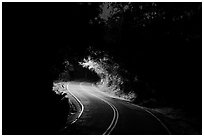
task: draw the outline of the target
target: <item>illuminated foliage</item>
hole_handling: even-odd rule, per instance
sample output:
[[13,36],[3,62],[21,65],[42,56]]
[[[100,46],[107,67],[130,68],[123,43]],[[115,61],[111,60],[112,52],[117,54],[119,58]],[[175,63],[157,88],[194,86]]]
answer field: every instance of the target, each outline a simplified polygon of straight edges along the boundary
[[[124,79],[122,75],[119,73],[121,69],[119,66],[113,59],[103,52],[98,51],[94,51],[92,50],[91,52],[92,54],[86,58],[81,62],[79,62],[79,64],[88,69],[95,72],[100,78],[101,80],[96,84],[105,91],[110,93],[110,94],[118,96],[124,99],[131,100],[132,100],[135,98],[135,94],[134,92],[124,93],[122,88],[121,88],[124,83]],[[104,55],[101,55],[102,54]],[[91,56],[92,55],[94,56]]]
[[125,2],[121,2],[123,3],[117,2],[105,2],[100,5],[99,6],[99,10],[100,12],[97,17],[96,17],[89,22],[93,23],[94,22],[99,24],[103,24],[108,27],[113,27],[117,26],[120,27],[122,26],[124,22],[134,26],[137,27],[144,27],[153,21],[158,19],[159,18],[166,19],[161,17],[165,16],[164,15],[164,12],[159,8],[157,3],[143,3]]

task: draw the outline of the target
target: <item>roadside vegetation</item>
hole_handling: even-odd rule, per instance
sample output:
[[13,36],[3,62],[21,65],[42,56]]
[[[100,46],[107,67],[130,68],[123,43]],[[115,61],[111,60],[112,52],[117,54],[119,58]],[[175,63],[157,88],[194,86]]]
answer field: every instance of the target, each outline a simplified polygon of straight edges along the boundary
[[[202,116],[201,107],[202,106],[201,91],[197,78],[200,74],[197,70],[199,57],[198,53],[201,48],[201,34],[200,30],[201,26],[201,5],[197,4],[181,4],[167,3],[109,3],[91,4],[85,3],[80,6],[92,6],[97,9],[97,13],[89,20],[89,24],[94,30],[98,30],[94,34],[99,33],[103,36],[95,36],[100,37],[98,42],[94,40],[92,45],[83,50],[85,53],[79,57],[71,56],[63,59],[63,71],[59,75],[59,81],[86,81],[95,83],[101,91],[105,92],[117,97],[131,101],[131,102],[149,109],[160,116],[174,132],[174,134],[201,134],[201,120]],[[67,56],[72,54],[70,51]]]

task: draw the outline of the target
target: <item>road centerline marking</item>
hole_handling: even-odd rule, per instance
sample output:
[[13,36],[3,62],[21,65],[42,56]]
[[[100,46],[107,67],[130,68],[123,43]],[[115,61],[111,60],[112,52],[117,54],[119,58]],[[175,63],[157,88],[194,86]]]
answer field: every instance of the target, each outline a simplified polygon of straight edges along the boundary
[[[168,133],[170,135],[172,135],[170,131],[164,123],[156,116],[151,112],[142,107],[135,104],[129,103],[131,102],[125,102],[128,103],[141,109],[145,111],[145,112],[149,114],[157,120],[161,125]],[[93,83],[92,86],[93,88]],[[94,88],[95,88],[95,87],[94,86]],[[99,92],[99,91],[98,90],[98,92]]]
[[[99,99],[108,104],[112,109],[114,113],[114,115],[110,125],[109,126],[103,134],[104,135],[109,135],[115,127],[117,123],[119,117],[119,113],[117,109],[114,105],[103,99],[89,92],[87,93],[92,94],[90,95],[94,96]],[[80,82],[80,84],[81,89],[82,87]]]

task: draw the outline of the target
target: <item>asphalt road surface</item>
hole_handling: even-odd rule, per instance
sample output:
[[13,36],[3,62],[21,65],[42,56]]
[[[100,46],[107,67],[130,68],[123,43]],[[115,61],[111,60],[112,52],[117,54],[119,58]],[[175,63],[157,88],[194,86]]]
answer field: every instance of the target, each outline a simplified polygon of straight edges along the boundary
[[71,95],[75,99],[78,104],[79,105],[75,105],[78,111],[77,118],[73,119],[72,123],[65,129],[65,134],[86,135],[101,135],[99,134],[108,135],[165,135],[171,134],[167,127],[163,123],[160,119],[147,110],[136,105],[130,103],[126,101],[111,97],[105,94],[92,84],[75,82],[70,82],[66,84],[67,88],[67,94]]

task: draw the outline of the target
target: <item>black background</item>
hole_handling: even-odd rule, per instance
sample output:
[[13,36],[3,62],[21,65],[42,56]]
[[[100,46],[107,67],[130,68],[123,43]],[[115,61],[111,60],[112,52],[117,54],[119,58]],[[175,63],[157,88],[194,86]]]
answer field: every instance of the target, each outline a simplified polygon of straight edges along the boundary
[[[45,134],[56,133],[56,128],[60,123],[57,118],[61,116],[56,105],[54,94],[52,91],[52,83],[55,78],[50,71],[53,65],[62,62],[65,57],[83,57],[85,49],[91,44],[98,45],[95,47],[107,50],[119,60],[124,63],[124,65],[130,72],[138,74],[142,76],[149,82],[151,82],[158,87],[159,92],[173,102],[174,106],[178,104],[193,113],[201,114],[202,95],[201,88],[201,58],[202,54],[201,37],[201,14],[194,16],[187,22],[181,22],[177,24],[167,23],[167,21],[163,24],[154,24],[145,30],[140,30],[136,33],[128,29],[123,30],[123,39],[118,43],[112,43],[104,36],[106,33],[103,28],[89,25],[89,18],[93,17],[98,13],[93,11],[95,4],[91,8],[74,3],[3,3],[3,20],[2,24],[3,34],[3,75],[4,79],[3,84],[3,132],[11,134]],[[176,31],[198,36],[187,42],[185,37],[178,37]],[[172,5],[164,4],[163,7],[171,9]],[[185,4],[190,7],[193,4]]]

